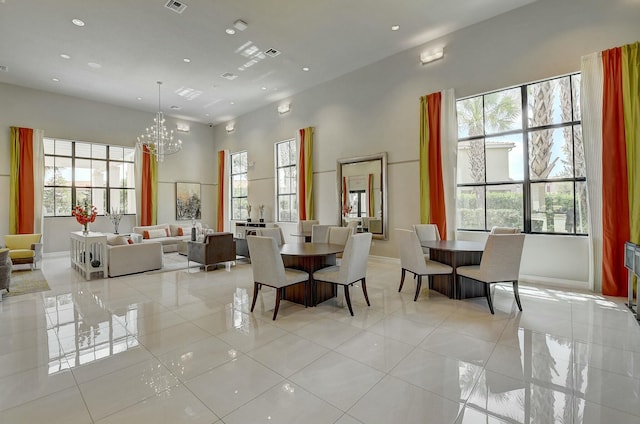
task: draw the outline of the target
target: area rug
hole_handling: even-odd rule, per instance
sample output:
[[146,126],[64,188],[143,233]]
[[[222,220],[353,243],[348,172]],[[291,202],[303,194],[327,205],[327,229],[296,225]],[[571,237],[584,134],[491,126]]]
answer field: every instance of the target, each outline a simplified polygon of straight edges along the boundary
[[163,261],[163,268],[158,270],[149,271],[148,274],[152,274],[175,271],[191,268],[199,268],[200,264],[193,262],[189,264],[186,256],[175,253],[164,254]]
[[33,293],[51,290],[41,270],[37,269],[32,270],[26,269],[20,269],[18,270],[14,269],[11,274],[10,291],[5,295],[10,296],[15,296],[29,293]]

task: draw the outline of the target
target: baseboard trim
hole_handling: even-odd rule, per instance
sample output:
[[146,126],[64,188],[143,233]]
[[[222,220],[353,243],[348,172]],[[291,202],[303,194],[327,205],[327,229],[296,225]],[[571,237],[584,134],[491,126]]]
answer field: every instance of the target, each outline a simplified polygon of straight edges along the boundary
[[576,289],[588,291],[593,291],[588,282],[584,281],[572,280],[538,276],[532,275],[521,274],[519,280],[520,282],[535,285],[543,285],[551,287],[564,288]]

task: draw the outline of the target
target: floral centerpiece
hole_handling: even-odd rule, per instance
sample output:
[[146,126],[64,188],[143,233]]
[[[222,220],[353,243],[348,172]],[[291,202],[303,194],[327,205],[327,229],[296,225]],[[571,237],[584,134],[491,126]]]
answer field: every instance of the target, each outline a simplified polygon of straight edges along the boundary
[[81,204],[75,206],[72,211],[72,215],[76,218],[77,222],[83,225],[83,233],[86,234],[88,233],[88,225],[90,222],[94,222],[97,215],[97,208],[89,203],[86,198]]
[[114,233],[118,235],[119,224],[122,218],[123,214],[120,210],[116,208],[115,211],[112,207],[111,212],[107,211],[105,211],[105,216],[109,218],[114,226]]

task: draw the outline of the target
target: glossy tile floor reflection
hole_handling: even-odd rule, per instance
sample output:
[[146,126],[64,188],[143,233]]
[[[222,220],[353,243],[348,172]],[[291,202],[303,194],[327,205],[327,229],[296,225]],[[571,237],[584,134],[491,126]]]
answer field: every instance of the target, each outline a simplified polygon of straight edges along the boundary
[[414,286],[410,280],[403,293],[397,293],[400,266],[370,261],[368,283],[372,306],[367,309],[359,287],[352,290],[355,318],[336,300],[309,309],[283,301],[277,321],[271,321],[274,292],[264,288],[254,313],[248,313],[252,284],[250,264],[240,263],[236,267],[205,272],[195,269],[86,281],[69,268],[68,257],[46,258],[42,266],[52,291],[3,299],[0,305],[0,422],[5,423],[204,423],[208,424],[285,423],[387,424],[392,423],[640,423],[640,328],[620,300],[589,294],[527,286],[520,287],[524,312],[518,313],[509,286],[495,288],[496,316],[490,315],[485,299],[454,301],[424,289],[417,303],[412,301]]

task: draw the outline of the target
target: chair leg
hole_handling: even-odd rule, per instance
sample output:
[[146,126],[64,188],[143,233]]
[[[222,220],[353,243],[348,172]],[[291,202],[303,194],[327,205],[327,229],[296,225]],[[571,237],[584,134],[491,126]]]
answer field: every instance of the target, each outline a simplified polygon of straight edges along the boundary
[[514,281],[513,282],[513,288],[516,301],[518,307],[521,312],[522,310],[522,308],[519,295],[518,286],[518,281],[516,280]]
[[258,292],[260,285],[259,283],[255,282],[254,283],[254,290],[252,303],[251,308],[251,312],[253,312],[257,298]]
[[363,278],[361,281],[362,288],[364,296],[368,306],[370,306],[370,304],[366,287],[366,278]]
[[486,283],[485,286],[485,293],[488,303],[491,313],[491,314],[495,314],[494,311],[491,295],[490,284]]
[[348,308],[350,312],[351,316],[355,316],[354,315],[350,299],[349,288],[348,290],[348,285],[345,284],[344,287],[345,300],[346,300]]
[[414,302],[417,301],[418,296],[421,288],[422,280],[422,275],[418,275],[417,278],[417,283],[416,292],[414,298]]
[[404,282],[406,273],[406,269],[402,268],[401,275],[401,280],[398,292],[401,292]]
[[273,317],[273,320],[275,320],[278,312],[281,298],[282,292],[285,289],[281,288],[277,288],[279,289],[276,289],[276,300]]

